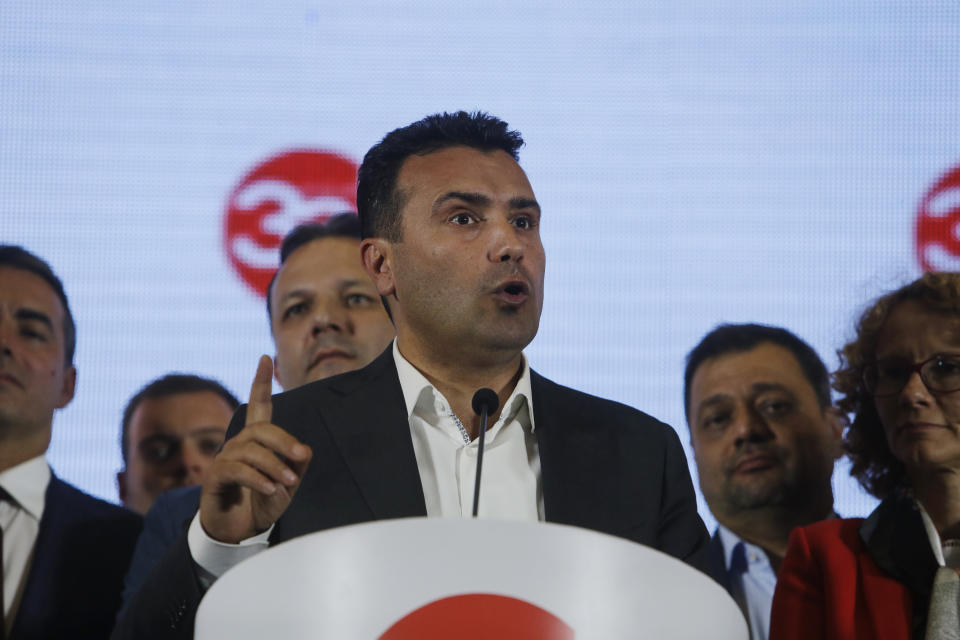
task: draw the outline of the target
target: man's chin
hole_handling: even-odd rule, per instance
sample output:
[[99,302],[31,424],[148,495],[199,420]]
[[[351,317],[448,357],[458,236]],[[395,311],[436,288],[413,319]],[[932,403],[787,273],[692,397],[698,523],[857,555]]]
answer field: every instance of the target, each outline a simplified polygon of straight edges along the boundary
[[354,370],[358,367],[355,359],[342,357],[332,357],[321,361],[308,370],[307,376],[303,383],[304,384],[317,381]]
[[734,487],[725,496],[726,501],[734,511],[743,511],[783,505],[788,493],[782,483],[776,483],[742,485]]

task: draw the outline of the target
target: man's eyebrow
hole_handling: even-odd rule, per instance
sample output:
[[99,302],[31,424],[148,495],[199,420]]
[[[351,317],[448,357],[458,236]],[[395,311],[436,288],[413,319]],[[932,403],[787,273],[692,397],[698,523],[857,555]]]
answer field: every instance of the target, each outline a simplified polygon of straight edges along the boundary
[[767,382],[759,382],[751,385],[751,390],[755,393],[762,393],[770,391],[781,391],[791,395],[794,393],[789,388],[779,383]]
[[512,209],[535,209],[539,215],[541,211],[540,205],[534,199],[523,197],[514,197],[509,202],[509,207]]
[[[435,213],[445,203],[451,200],[461,200],[470,204],[483,207],[490,206],[492,202],[491,198],[481,193],[469,192],[451,191],[439,197],[433,204],[432,209]],[[537,201],[531,198],[521,196],[517,196],[510,199],[508,203],[510,209],[533,209],[540,213],[541,209]]]
[[436,213],[443,204],[451,200],[461,200],[476,206],[488,206],[493,202],[490,198],[484,194],[468,192],[451,191],[446,193],[438,198],[433,204],[432,209]]
[[280,305],[285,302],[292,298],[299,297],[310,297],[313,293],[308,289],[303,288],[299,288],[290,291],[284,294],[277,300],[277,304]]
[[205,426],[194,428],[187,434],[188,436],[217,435],[222,436],[227,429],[227,426],[221,426],[212,425],[208,426]]
[[339,281],[338,286],[341,291],[355,286],[360,285],[368,284],[372,286],[372,282],[365,280],[356,278],[354,279],[346,279]]
[[729,394],[723,393],[717,393],[701,401],[697,406],[697,414],[698,414],[705,409],[711,406],[729,401],[733,398]]
[[49,330],[53,332],[53,325],[49,316],[42,312],[34,309],[26,308],[21,308],[16,311],[15,316],[18,320],[34,321],[38,321],[46,325]]

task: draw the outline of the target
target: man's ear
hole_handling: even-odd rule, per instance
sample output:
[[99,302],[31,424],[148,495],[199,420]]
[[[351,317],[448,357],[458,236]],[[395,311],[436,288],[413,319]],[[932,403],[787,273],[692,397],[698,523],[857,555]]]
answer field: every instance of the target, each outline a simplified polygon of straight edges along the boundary
[[119,501],[123,504],[126,503],[127,496],[126,475],[126,468],[116,473],[116,477]]
[[272,357],[273,363],[273,376],[277,383],[281,388],[285,388],[283,382],[280,377],[280,372],[278,364],[278,355],[276,354]]
[[74,396],[77,376],[77,371],[75,366],[72,365],[65,370],[64,375],[63,383],[58,400],[57,408],[62,409],[71,401]]
[[849,425],[849,421],[844,413],[835,407],[830,406],[825,412],[825,417],[830,436],[831,454],[834,459],[838,459],[844,455],[843,438],[844,432]]
[[386,238],[372,237],[361,240],[361,256],[364,269],[368,274],[381,296],[390,296],[394,294],[396,289],[393,266],[393,245]]

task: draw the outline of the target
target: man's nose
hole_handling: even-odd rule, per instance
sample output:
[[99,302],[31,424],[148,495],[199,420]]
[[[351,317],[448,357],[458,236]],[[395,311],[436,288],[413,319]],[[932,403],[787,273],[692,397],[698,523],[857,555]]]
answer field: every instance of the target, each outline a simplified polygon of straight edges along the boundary
[[201,484],[207,467],[210,461],[209,456],[204,456],[198,449],[198,447],[184,440],[180,450],[180,461],[184,470],[185,482],[188,485]]
[[490,241],[488,253],[488,259],[493,262],[519,262],[524,257],[524,244],[520,236],[520,232],[510,219],[505,218],[494,221],[490,228]]
[[342,332],[347,330],[349,323],[348,314],[342,305],[336,300],[328,299],[317,303],[313,311],[312,322],[312,331],[314,335],[325,332]]
[[0,308],[0,354],[5,355],[10,355],[13,341],[13,333],[16,329],[15,325],[10,319],[6,317],[2,308]]
[[740,417],[734,424],[736,443],[738,447],[750,442],[764,442],[773,438],[774,434],[764,419],[755,410],[749,409],[742,412]]

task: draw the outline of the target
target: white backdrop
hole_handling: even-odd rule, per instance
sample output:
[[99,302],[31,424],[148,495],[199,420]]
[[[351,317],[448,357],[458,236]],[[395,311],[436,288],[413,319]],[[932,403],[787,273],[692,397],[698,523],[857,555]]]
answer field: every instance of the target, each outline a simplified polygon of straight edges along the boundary
[[[19,243],[49,260],[66,285],[78,326],[78,393],[73,403],[56,417],[50,460],[57,474],[95,494],[115,501],[119,420],[125,401],[141,384],[172,369],[215,376],[243,396],[260,353],[273,353],[262,301],[228,261],[225,218],[231,194],[248,172],[275,155],[305,147],[332,150],[355,162],[388,130],[440,110],[485,109],[505,119],[528,140],[520,157],[544,210],[542,233],[547,252],[547,291],[540,334],[527,352],[537,370],[559,382],[636,406],[671,424],[688,441],[681,400],[683,357],[705,332],[721,321],[755,321],[786,326],[811,342],[833,368],[836,349],[851,335],[853,318],[869,299],[920,274],[915,239],[919,203],[940,177],[960,165],[960,6],[954,0],[897,2],[814,0],[802,3],[757,1],[404,3],[359,1],[163,2],[3,2],[0,8],[0,241]],[[836,481],[839,513],[863,515],[873,504],[840,469]],[[957,259],[946,239],[939,266]]]

